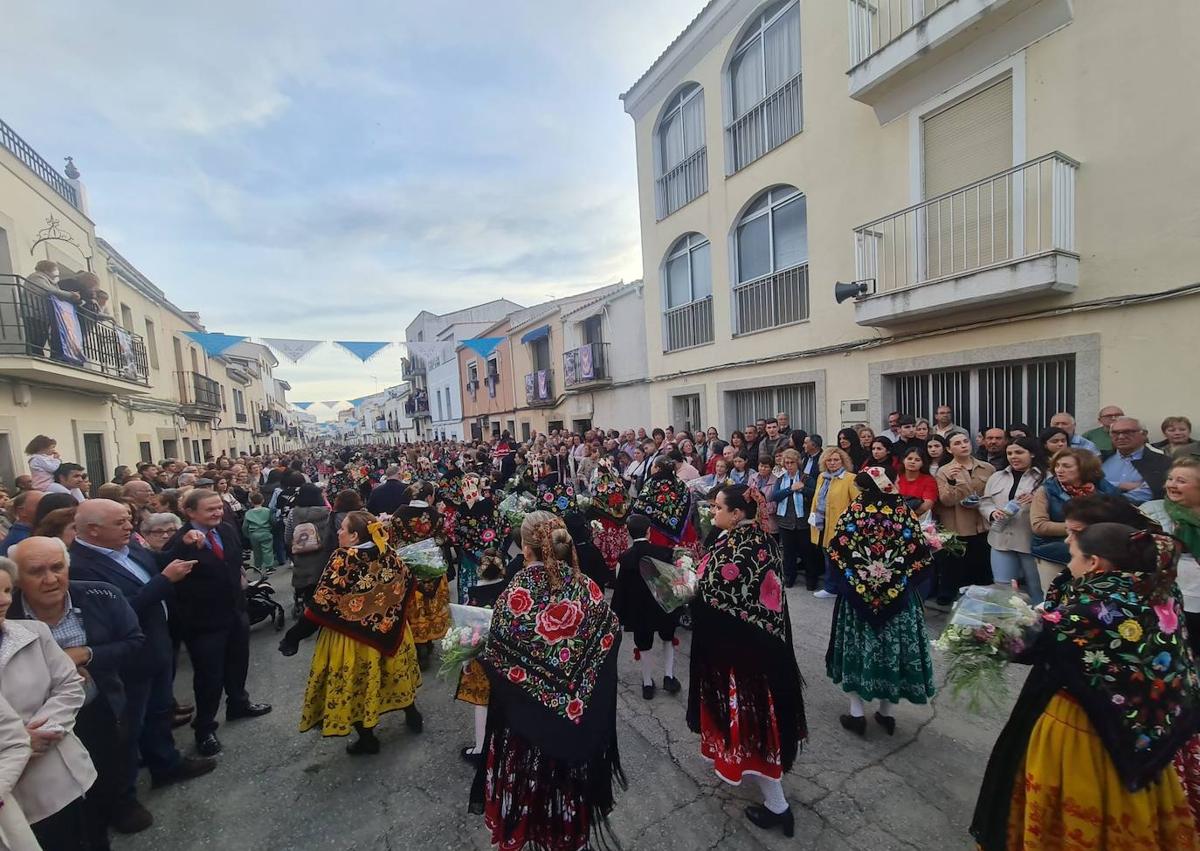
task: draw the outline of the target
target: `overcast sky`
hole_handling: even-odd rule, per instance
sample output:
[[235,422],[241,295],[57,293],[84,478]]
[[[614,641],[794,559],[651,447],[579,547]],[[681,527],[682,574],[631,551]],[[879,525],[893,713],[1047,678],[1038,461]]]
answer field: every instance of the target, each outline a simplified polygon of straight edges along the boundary
[[[96,229],[183,308],[199,310],[209,330],[256,336],[362,340],[403,339],[403,328],[420,308],[440,312],[501,296],[526,304],[641,274],[632,122],[617,99],[701,8],[701,0],[616,0],[437,3],[208,0],[204,4],[133,0],[117,3],[0,1],[6,34],[0,115],[55,166],[72,154],[87,186]],[[399,349],[391,348],[366,365],[332,347],[322,347],[299,366],[284,362],[278,372],[293,382],[292,400],[352,398],[399,381]]]

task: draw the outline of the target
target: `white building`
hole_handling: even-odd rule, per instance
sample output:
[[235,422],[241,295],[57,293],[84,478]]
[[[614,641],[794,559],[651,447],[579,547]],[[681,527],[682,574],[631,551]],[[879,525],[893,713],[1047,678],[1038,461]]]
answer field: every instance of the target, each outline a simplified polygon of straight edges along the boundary
[[442,440],[463,440],[463,432],[462,389],[457,357],[451,357],[443,362],[428,368],[426,379],[429,390],[429,403],[433,435]]

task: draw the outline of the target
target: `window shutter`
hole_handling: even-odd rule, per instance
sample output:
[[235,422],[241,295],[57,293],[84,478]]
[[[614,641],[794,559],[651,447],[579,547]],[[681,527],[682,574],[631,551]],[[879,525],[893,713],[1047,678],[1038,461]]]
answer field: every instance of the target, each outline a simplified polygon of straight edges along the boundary
[[1009,168],[1013,165],[1012,135],[1013,131],[1012,102],[1013,93],[1011,76],[923,120],[924,197],[931,198]]

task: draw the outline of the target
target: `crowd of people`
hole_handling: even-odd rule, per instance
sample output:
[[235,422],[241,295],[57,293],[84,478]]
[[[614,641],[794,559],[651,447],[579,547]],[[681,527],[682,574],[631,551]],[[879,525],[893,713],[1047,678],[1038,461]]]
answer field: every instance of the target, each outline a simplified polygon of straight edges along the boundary
[[[506,433],[471,442],[427,441],[399,446],[320,446],[283,456],[138,463],[97,486],[43,434],[27,445],[29,474],[16,477],[0,554],[0,775],[0,832],[15,848],[105,849],[111,832],[143,831],[154,819],[137,792],[140,766],[157,788],[216,770],[221,697],[227,722],[271,712],[248,692],[254,593],[276,569],[290,574],[293,622],[278,644],[288,658],[315,636],[298,729],[354,738],[345,749],[353,757],[380,753],[380,719],[398,709],[413,734],[424,727],[416,698],[457,603],[492,612],[482,653],[463,666],[455,697],[474,708],[473,739],[459,754],[476,769],[467,800],[501,847],[585,848],[603,834],[625,778],[618,749],[616,661],[624,633],[631,633],[643,699],[683,693],[700,755],[727,784],[755,783],[762,795],[745,813],[751,824],[793,836],[795,819],[781,783],[809,733],[787,599],[801,578],[814,597],[833,601],[826,673],[848,696],[840,727],[856,736],[868,735],[867,704],[884,735],[895,734],[894,704],[932,700],[935,678],[924,608],[947,610],[966,586],[1002,584],[1038,605],[1047,628],[1022,657],[1033,669],[988,766],[971,831],[984,849],[1039,847],[1046,837],[1076,836],[1089,847],[1200,847],[1200,680],[1195,669],[1200,612],[1200,449],[1186,417],[1168,417],[1154,447],[1143,424],[1114,406],[1100,410],[1098,427],[1081,435],[1071,414],[1056,413],[1042,429],[1016,422],[970,435],[943,404],[929,421],[894,411],[879,432],[864,424],[840,430],[830,444],[779,414],[731,432],[662,429],[538,434],[521,443]],[[682,559],[696,564],[697,583],[688,606],[666,608],[645,579],[646,566]],[[425,545],[447,569],[431,575],[399,550]],[[957,551],[930,548],[924,529],[933,526],[958,537]],[[690,629],[690,668],[681,678],[674,665],[682,627]],[[189,699],[177,700],[181,650],[193,670]],[[191,724],[195,755],[181,754],[172,729]]]

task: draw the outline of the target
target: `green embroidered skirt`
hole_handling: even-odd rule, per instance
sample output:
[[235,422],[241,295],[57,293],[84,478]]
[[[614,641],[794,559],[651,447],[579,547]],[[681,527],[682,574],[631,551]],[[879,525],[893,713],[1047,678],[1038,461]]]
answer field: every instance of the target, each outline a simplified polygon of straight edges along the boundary
[[904,700],[924,705],[934,694],[933,665],[922,607],[916,595],[910,593],[908,604],[878,631],[841,598],[837,602],[826,659],[827,675],[846,692],[855,693],[865,700],[883,699],[894,702]]

